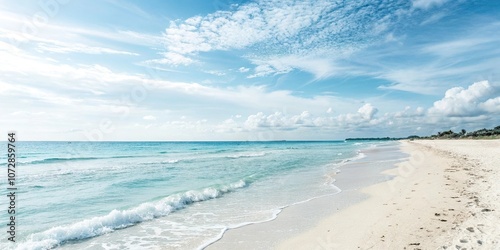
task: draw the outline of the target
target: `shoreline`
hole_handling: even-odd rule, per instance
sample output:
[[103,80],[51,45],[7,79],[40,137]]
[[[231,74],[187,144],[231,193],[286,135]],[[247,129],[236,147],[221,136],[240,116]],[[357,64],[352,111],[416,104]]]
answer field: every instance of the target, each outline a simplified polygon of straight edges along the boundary
[[339,211],[333,211],[329,216],[322,219],[317,225],[279,243],[276,249],[452,249],[493,249],[500,247],[500,203],[500,176],[498,166],[500,149],[500,140],[454,141],[419,141],[404,141],[401,146],[402,150],[410,155],[410,160],[397,164],[395,168],[383,172],[394,179],[367,187],[362,190],[369,198]]
[[[387,162],[401,162],[408,156],[400,152],[398,143],[382,145],[381,147],[368,147],[360,151],[357,156],[338,163],[325,177],[328,179],[335,177],[333,185],[338,187],[341,191],[319,197],[315,197],[280,208],[279,216],[268,221],[232,228],[225,231],[222,237],[206,245],[204,249],[233,249],[237,248],[248,249],[271,249],[276,247],[283,239],[287,239],[303,232],[307,229],[311,229],[324,218],[330,215],[334,211],[340,210],[358,203],[368,198],[366,194],[359,192],[360,189],[364,188],[376,183],[380,183],[392,178],[380,173],[384,170],[393,168],[392,164],[387,164]],[[366,172],[365,178],[358,178],[358,171]],[[380,151],[386,152],[382,154],[377,153]]]
[[345,159],[338,163],[334,164],[335,166],[330,173],[325,175],[328,185],[332,187],[335,192],[328,194],[323,195],[309,198],[305,200],[300,201],[280,207],[276,208],[271,218],[258,221],[247,222],[231,227],[227,227],[222,230],[219,235],[218,235],[212,239],[205,242],[201,245],[196,248],[197,250],[201,250],[213,247],[213,245],[220,241],[228,231],[232,230],[236,230],[246,226],[259,224],[271,222],[277,219],[279,214],[283,212],[287,208],[309,202],[314,200],[336,195],[342,192],[340,188],[335,185],[335,176],[340,172],[339,168],[349,163],[365,158],[367,156],[363,153],[358,151],[358,155],[350,158]]
[[[323,196],[336,196],[340,190],[336,186],[334,179],[345,175],[345,173],[335,176],[338,169],[365,156],[359,152],[371,145],[352,145],[348,144],[346,149],[343,143],[330,145],[335,150],[325,149],[323,145],[319,145],[319,149],[324,151],[324,159],[319,163],[306,161],[311,167],[311,171],[304,167],[298,170],[287,172],[285,176],[278,175],[281,178],[269,178],[269,180],[276,180],[280,182],[270,181],[257,182],[250,188],[245,188],[231,194],[221,200],[212,200],[201,203],[196,203],[169,215],[118,230],[112,233],[99,236],[76,242],[67,242],[61,246],[61,249],[82,248],[99,248],[113,246],[122,246],[127,247],[129,243],[126,239],[144,237],[145,241],[139,242],[147,247],[159,246],[163,249],[176,249],[181,244],[183,249],[196,249],[211,248],[211,244],[215,244],[215,250],[219,247],[218,241],[223,236],[225,240],[228,231],[230,235],[234,231],[241,232],[240,228],[251,228],[256,225],[267,224],[272,224],[277,214],[282,217],[281,211],[297,206],[302,207],[303,203],[314,203],[318,200],[329,199]],[[236,223],[223,223],[217,224],[216,220],[204,227],[192,216],[188,217],[194,225],[190,227],[178,227],[173,230],[162,230],[164,225],[168,225],[173,222],[185,220],[185,216],[193,215],[203,219],[215,216],[217,210],[209,209],[224,203],[231,205],[236,202],[246,206],[239,209],[233,209]],[[170,232],[188,235],[176,244],[165,234]],[[249,194],[263,194],[255,203],[247,202]],[[292,236],[287,233],[286,237],[276,237],[272,242]],[[270,206],[262,202],[272,201],[277,206]],[[307,222],[309,227],[315,224],[308,218]],[[267,192],[257,192],[266,186]],[[391,143],[393,149],[397,148],[397,143]],[[302,157],[308,158],[316,152],[307,155]],[[276,191],[275,183],[280,188]],[[302,181],[309,185],[301,185]],[[300,226],[297,230],[305,228]],[[199,228],[199,231],[191,230]],[[331,152],[336,152],[332,156]],[[259,203],[264,205],[259,207]],[[242,213],[248,211],[252,213]],[[194,232],[188,236],[189,232]]]

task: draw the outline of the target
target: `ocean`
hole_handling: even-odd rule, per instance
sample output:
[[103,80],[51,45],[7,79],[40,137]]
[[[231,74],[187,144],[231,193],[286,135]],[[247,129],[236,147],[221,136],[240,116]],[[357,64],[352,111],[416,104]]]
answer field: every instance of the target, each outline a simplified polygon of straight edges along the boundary
[[[358,142],[350,141],[300,142],[285,141],[281,142],[17,142],[16,205],[16,243],[7,242],[7,230],[3,230],[5,237],[0,244],[0,249],[48,249],[57,247],[73,249],[201,249],[219,239],[227,229],[273,220],[283,208],[319,197],[338,194],[342,190],[334,184],[338,168],[347,162],[363,158],[362,150],[395,143],[391,142]],[[5,226],[9,221],[6,184],[1,186],[3,212],[0,221]],[[5,166],[1,174],[2,184],[8,178]],[[7,154],[1,154],[0,161],[7,163]]]

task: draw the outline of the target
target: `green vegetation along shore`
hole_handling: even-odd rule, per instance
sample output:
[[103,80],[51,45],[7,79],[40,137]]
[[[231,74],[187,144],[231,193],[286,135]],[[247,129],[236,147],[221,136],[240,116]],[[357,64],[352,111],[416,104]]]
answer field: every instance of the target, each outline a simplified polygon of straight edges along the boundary
[[435,135],[425,136],[421,137],[421,136],[414,135],[403,138],[384,137],[374,138],[349,138],[345,139],[346,141],[359,140],[398,140],[411,139],[409,140],[418,139],[500,139],[500,126],[496,126],[496,127],[492,129],[488,129],[484,128],[472,132],[468,132],[464,129],[458,132],[455,132],[451,130],[439,132]]

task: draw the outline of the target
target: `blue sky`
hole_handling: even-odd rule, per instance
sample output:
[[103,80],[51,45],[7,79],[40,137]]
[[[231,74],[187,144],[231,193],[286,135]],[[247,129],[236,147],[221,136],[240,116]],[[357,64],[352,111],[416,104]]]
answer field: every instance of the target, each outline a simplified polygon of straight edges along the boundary
[[495,1],[407,0],[363,1],[238,1],[234,0],[140,1],[88,1],[70,0],[14,1],[0,0],[0,106],[2,130],[16,130],[22,140],[319,140],[342,139],[346,137],[427,135],[442,130],[476,129],[500,125],[500,4]]

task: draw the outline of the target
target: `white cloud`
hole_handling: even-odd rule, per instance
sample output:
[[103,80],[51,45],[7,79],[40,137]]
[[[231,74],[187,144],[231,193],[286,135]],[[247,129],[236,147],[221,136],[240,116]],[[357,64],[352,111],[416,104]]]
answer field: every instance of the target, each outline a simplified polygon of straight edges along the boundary
[[[43,87],[43,81],[39,77],[50,79],[51,88],[58,87],[63,87],[69,89],[75,89],[87,92],[99,93],[103,86],[102,82],[112,82],[121,81],[122,77],[116,78],[114,74],[108,69],[99,65],[80,65],[75,67],[55,61],[50,59],[33,56],[6,43],[0,42],[0,57],[10,63],[0,66],[0,72],[11,75],[10,81],[15,82],[19,79],[25,79],[23,75],[30,75],[33,80],[37,76],[36,84],[32,81],[28,81],[28,85],[39,85],[35,88]],[[77,81],[72,84],[67,84],[68,81]]]
[[[9,88],[21,90],[21,86],[30,86],[34,89],[47,89],[49,85],[51,90],[65,97],[73,96],[81,98],[83,93],[90,93],[94,95],[99,95],[109,103],[122,98],[118,96],[125,91],[136,88],[138,86],[144,86],[149,91],[153,90],[168,95],[183,95],[197,97],[196,101],[211,105],[225,105],[230,104],[234,107],[243,107],[253,109],[267,110],[271,107],[286,107],[292,111],[296,111],[301,106],[315,111],[319,110],[323,111],[331,106],[338,107],[346,107],[352,100],[320,95],[309,98],[294,96],[291,91],[283,90],[269,91],[266,86],[230,86],[226,87],[214,86],[207,86],[197,83],[179,82],[157,79],[153,76],[120,72],[101,65],[69,65],[30,55],[7,43],[0,42],[0,57],[9,63],[0,68],[0,74],[11,75]],[[22,99],[29,98],[29,95],[23,95]],[[30,79],[26,79],[25,75],[29,75]],[[38,79],[34,83],[31,79]],[[73,84],[67,84],[69,80]],[[9,93],[4,91],[3,95]],[[31,91],[26,93],[35,93]]]
[[[171,81],[145,74],[122,72],[116,69],[122,65],[79,64],[62,59],[58,61],[45,57],[64,58],[68,55],[31,54],[35,49],[41,52],[137,55],[106,44],[92,42],[94,37],[106,38],[105,31],[79,30],[72,31],[67,27],[48,26],[49,34],[62,34],[61,42],[23,36],[13,39],[31,45],[19,47],[0,41],[0,57],[5,62],[0,69],[0,73],[9,78],[0,82],[1,98],[18,99],[20,104],[38,111],[35,107],[48,103],[62,108],[53,110],[65,116],[87,102],[98,108],[77,113],[86,119],[105,114],[100,108],[119,104],[121,96],[128,96],[135,87],[145,87],[149,95],[143,103],[133,103],[128,106],[137,118],[152,121],[157,117],[143,114],[156,114],[154,110],[172,109],[175,117],[186,116],[159,126],[151,124],[148,129],[194,128],[207,134],[214,131],[248,132],[266,129],[284,131],[300,130],[317,131],[337,131],[335,136],[343,135],[344,131],[361,131],[368,129],[384,131],[387,124],[403,128],[417,125],[425,130],[432,125],[449,124],[455,117],[452,113],[457,113],[481,114],[469,120],[490,119],[491,114],[499,114],[500,99],[498,95],[479,100],[475,108],[456,108],[463,102],[460,92],[469,92],[464,96],[470,96],[469,89],[453,90],[430,113],[444,117],[444,123],[428,120],[424,108],[409,108],[393,113],[380,113],[389,108],[391,112],[396,109],[375,98],[363,101],[377,104],[377,108],[368,103],[360,107],[360,101],[312,92],[303,97],[299,91],[279,90],[263,85],[244,86],[239,83],[211,86],[198,82]],[[188,65],[198,62],[198,52],[219,50],[246,49],[236,52],[255,65],[251,68],[231,66],[230,72],[248,73],[254,77],[287,73],[296,70],[311,72],[318,80],[347,72],[356,76],[365,75],[391,81],[392,85],[380,88],[396,89],[421,93],[437,93],[437,89],[449,88],[443,79],[450,75],[478,72],[474,67],[456,66],[467,64],[454,58],[428,64],[416,59],[413,68],[410,59],[402,68],[399,60],[394,61],[395,66],[392,72],[383,60],[371,62],[384,65],[384,69],[372,71],[346,63],[346,58],[370,61],[358,53],[357,49],[376,42],[372,32],[388,41],[398,40],[399,34],[384,17],[398,11],[395,5],[378,13],[375,2],[348,1],[341,7],[330,1],[278,2],[261,0],[262,5],[246,4],[228,11],[176,22],[166,30],[173,31],[162,38],[167,48],[160,59],[145,61],[152,65]],[[497,39],[493,36],[489,41],[481,36],[412,48],[412,57],[415,51],[432,58],[460,56],[468,52],[476,52],[475,47],[495,46]],[[114,41],[128,42],[128,37],[143,46],[153,43],[148,35],[127,31],[110,33]],[[0,29],[0,36],[9,39],[21,34],[5,33]],[[498,60],[483,63],[498,69]],[[222,76],[223,72],[205,71],[211,74]],[[389,47],[392,52],[401,53],[400,49]],[[306,138],[311,133],[295,133]],[[228,118],[225,114],[243,114]],[[489,50],[492,57],[499,50]],[[186,138],[194,136],[184,131]],[[207,138],[200,131],[199,138]],[[246,66],[247,62],[234,62]],[[211,123],[202,119],[210,117]],[[92,94],[95,100],[87,98]],[[291,20],[286,20],[291,12]],[[482,64],[475,67],[484,68]]]
[[459,87],[452,88],[446,91],[444,98],[435,102],[432,108],[430,108],[429,113],[435,115],[444,115],[450,117],[471,117],[483,115],[488,113],[493,114],[500,113],[500,86],[491,84],[487,81],[480,81],[482,82],[477,82],[471,85],[466,89]]
[[438,43],[429,45],[423,48],[422,50],[424,53],[428,53],[440,56],[450,56],[459,55],[465,53],[469,53],[472,51],[478,50],[484,47],[484,45],[490,44],[493,45],[498,44],[499,38],[490,37],[486,38],[487,37],[481,38],[474,37],[472,38],[465,38]]
[[254,61],[254,64],[258,64],[257,65],[254,70],[256,72],[253,74],[248,76],[248,78],[252,78],[279,74],[285,74],[293,70],[293,68],[288,64],[278,59],[279,60],[259,61]]
[[196,16],[188,19],[171,22],[164,35],[166,51],[193,57],[200,52],[207,52],[217,50],[237,50],[248,49],[251,61],[257,65],[253,77],[285,73],[295,69],[310,72],[317,78],[327,78],[340,69],[331,58],[340,58],[348,52],[356,51],[368,44],[378,40],[383,41],[401,15],[402,5],[397,1],[390,1],[381,3],[361,1],[317,1],[313,0],[297,1],[275,1],[259,0],[255,2],[243,4],[234,9],[214,12],[205,16]]
[[495,114],[500,113],[500,96],[495,98],[489,99],[482,104],[481,107],[482,108],[487,112]]
[[[84,41],[89,42],[96,40],[103,39],[142,46],[148,46],[161,47],[163,40],[160,34],[152,34],[142,33],[126,30],[103,29],[99,29],[76,26],[68,26],[56,24],[52,22],[46,22],[41,25],[33,27],[33,30],[28,29],[28,32],[24,29],[27,24],[27,20],[31,20],[32,16],[26,16],[14,13],[13,11],[8,11],[0,10],[0,20],[2,24],[0,28],[0,37],[5,37],[9,39],[11,43],[18,45],[32,45],[27,43],[53,41],[56,36],[58,42],[68,44],[80,44]],[[103,47],[101,46],[92,46],[85,44],[86,46],[95,47]]]
[[[474,82],[483,79],[496,79],[490,77],[498,71],[500,47],[499,48],[500,36],[496,33],[500,26],[500,22],[493,22],[482,25],[474,25],[452,39],[443,39],[437,42],[410,47],[405,50],[395,49],[393,54],[382,51],[382,55],[378,55],[373,58],[362,58],[374,64],[385,64],[380,68],[373,67],[365,72],[379,72],[377,77],[389,81],[391,85],[380,86],[381,89],[399,90],[425,94],[435,94],[454,86],[459,82]],[[392,57],[409,58],[406,64],[394,64]]]
[[435,6],[439,6],[447,2],[449,0],[413,0],[413,2],[412,3],[414,8],[423,9],[428,9]]
[[[272,1],[258,0],[258,2],[243,4],[229,10],[219,11],[203,16],[196,16],[188,19],[171,22],[164,35],[165,47],[168,52],[177,53],[192,59],[197,57],[198,53],[219,50],[237,50],[255,66],[248,78],[270,76],[289,73],[295,69],[313,74],[316,80],[348,74],[374,76],[391,82],[380,87],[380,89],[397,90],[428,94],[436,93],[442,84],[442,77],[454,76],[453,72],[443,69],[450,66],[449,62],[443,62],[437,67],[422,68],[423,63],[418,63],[419,67],[410,65],[392,67],[381,59],[371,62],[378,68],[366,67],[367,61],[363,55],[356,54],[373,45],[379,45],[384,42],[399,42],[402,47],[405,35],[398,32],[398,23],[404,23],[407,18],[426,24],[438,21],[446,15],[443,11],[428,17],[413,9],[426,9],[444,4],[448,0],[415,0],[409,4],[403,1],[343,1]],[[425,54],[445,53],[457,50],[444,44],[442,49],[432,45],[422,49]],[[361,62],[351,63],[357,58],[361,58]],[[411,49],[408,53],[414,54],[416,48]],[[387,50],[383,50],[381,54],[388,54]],[[394,62],[394,57],[387,57]],[[466,51],[472,50],[470,45]]]
[[[92,42],[93,45],[88,44],[84,44],[79,41],[75,41],[75,38],[67,39],[63,36],[61,40],[56,40],[49,38],[44,38],[41,36],[36,36],[18,31],[19,30],[11,30],[0,27],[0,37],[9,40],[10,44],[15,47],[22,43],[31,43],[34,48],[39,52],[66,53],[74,53],[97,54],[113,54],[132,55],[137,56],[138,54],[132,52],[108,48],[100,45],[98,43]],[[85,40],[84,38],[79,40]]]
[[[219,129],[223,127],[227,130],[233,131],[237,130],[242,131],[271,130],[278,130],[287,131],[308,128],[316,128],[321,130],[334,128],[343,129],[351,127],[361,127],[368,124],[375,125],[379,124],[386,120],[386,118],[378,120],[374,117],[378,110],[370,104],[365,104],[359,109],[357,113],[346,113],[335,116],[328,115],[324,116],[316,116],[307,111],[303,111],[297,114],[286,114],[281,112],[277,112],[267,115],[263,112],[259,112],[255,114],[249,115],[247,119],[241,124],[230,118],[230,122],[226,121],[219,126]],[[394,117],[393,113],[390,117]]]
[[287,115],[280,112],[276,112],[270,115],[266,115],[262,112],[252,115],[248,116],[245,122],[240,127],[248,131],[259,130],[263,129],[284,130],[292,130],[297,129],[303,127],[311,127],[315,126],[314,124],[313,117],[308,111],[304,111],[297,115]]
[[83,44],[77,43],[73,43],[69,44],[56,41],[51,41],[51,43],[46,43],[42,42],[38,43],[37,48],[38,51],[42,52],[65,53],[74,53],[97,54],[115,54],[130,55],[137,56],[138,54],[136,53],[125,51],[101,47],[90,46]]
[[244,130],[237,124],[238,123],[231,118],[225,120],[220,124],[215,126],[215,132],[219,133],[236,132],[240,132]]
[[416,115],[420,116],[424,115],[425,111],[426,110],[422,107],[417,107],[416,111]]
[[161,53],[164,57],[160,59],[154,59],[143,62],[144,65],[152,65],[159,64],[176,65],[174,66],[183,65],[189,65],[193,63],[198,62],[196,61],[191,58],[178,53],[171,52]]
[[217,76],[224,76],[227,74],[225,73],[220,71],[212,70],[208,70],[206,71],[202,71],[208,74],[209,74]]
[[[448,124],[456,124],[455,117],[435,119],[426,115],[422,107],[415,108],[407,107],[400,111],[391,113],[386,113],[378,117],[374,115],[374,106],[365,104],[360,108],[360,112],[345,113],[335,116],[328,115],[323,112],[318,112],[324,115],[316,116],[306,110],[293,113],[273,112],[259,112],[248,115],[246,119],[239,120],[231,117],[214,124],[206,121],[190,121],[186,118],[181,120],[168,122],[164,124],[165,129],[188,132],[192,130],[209,134],[213,138],[229,138],[226,136],[240,136],[237,138],[250,140],[287,139],[302,134],[313,135],[311,134],[323,135],[316,138],[335,138],[339,139],[347,137],[371,136],[375,133],[380,136],[407,136],[412,133],[422,135],[429,134],[435,131],[437,126],[440,130],[447,129]],[[484,116],[475,118],[461,120],[470,125],[484,120]]]
[[264,127],[264,126],[268,127],[268,125],[266,125],[267,117],[261,112],[258,113],[254,115],[250,115],[245,122],[245,127],[248,129],[255,129],[260,127]]
[[78,105],[82,103],[84,99],[76,99],[63,96],[59,95],[55,92],[27,86],[23,86],[18,84],[13,84],[0,81],[0,91],[1,89],[0,95],[17,95],[30,98],[31,99],[39,100],[43,102],[59,105],[67,105],[65,106],[74,105]]
[[422,107],[417,107],[416,109],[412,109],[410,106],[406,106],[404,110],[403,111],[395,112],[394,114],[394,118],[407,118],[420,117],[425,115],[426,110]]
[[151,115],[146,115],[148,116],[144,116],[143,119],[143,120],[147,120],[152,121],[156,120],[156,117]]
[[175,22],[171,22],[165,33],[165,39],[168,50],[183,54],[187,54],[200,51],[221,50],[226,50],[231,48],[240,49],[271,38],[278,39],[283,39],[294,35],[302,29],[308,26],[317,19],[323,10],[329,7],[324,3],[318,3],[315,1],[303,1],[292,4],[281,2],[266,2],[262,1],[258,3],[251,3],[239,6],[237,10],[233,11],[218,11],[203,17],[197,16],[188,19],[181,23]]
[[371,120],[378,111],[378,109],[374,107],[369,103],[367,103],[358,109],[358,113],[363,117],[363,119],[367,120]]
[[395,33],[390,32],[392,33],[387,34],[385,38],[385,42],[387,43],[400,41],[399,40],[394,34]]
[[211,132],[209,126],[207,126],[207,121],[206,119],[196,120],[187,120],[185,117],[184,119],[172,121],[168,121],[163,124],[162,127],[166,129],[170,130],[170,128],[183,129],[181,130],[192,132],[198,132],[207,133]]
[[420,23],[420,25],[426,25],[438,22],[438,21],[447,16],[447,14],[443,12],[439,12],[437,13],[436,13],[431,16]]
[[[392,84],[379,86],[379,89],[404,91],[429,95],[434,95],[456,84],[456,81],[474,81],[473,76],[486,74],[490,74],[496,71],[500,62],[500,59],[488,54],[493,52],[482,51],[481,53],[472,53],[467,55],[468,62],[474,58],[474,63],[468,64],[463,61],[464,56],[457,55],[443,58],[440,60],[434,60],[423,65],[407,66],[403,68],[398,68],[381,72],[375,77],[393,82]],[[464,62],[464,63],[457,65],[457,62]]]
[[308,126],[313,126],[312,119],[312,115],[307,111],[303,111],[300,115],[292,116],[291,120],[293,125]]
[[238,70],[239,72],[244,73],[248,72],[250,69],[245,67],[240,67]]
[[116,41],[128,43],[135,44],[142,46],[160,47],[163,43],[163,40],[160,34],[153,34],[143,33],[127,30],[118,30],[108,38]]
[[337,66],[336,66],[332,58],[318,55],[317,56],[311,55],[306,56],[288,55],[289,56],[276,57],[265,59],[252,59],[252,63],[258,65],[255,69],[255,74],[250,75],[249,78],[279,74],[284,74],[296,69],[312,73],[316,79],[324,79],[336,73],[344,72]]

